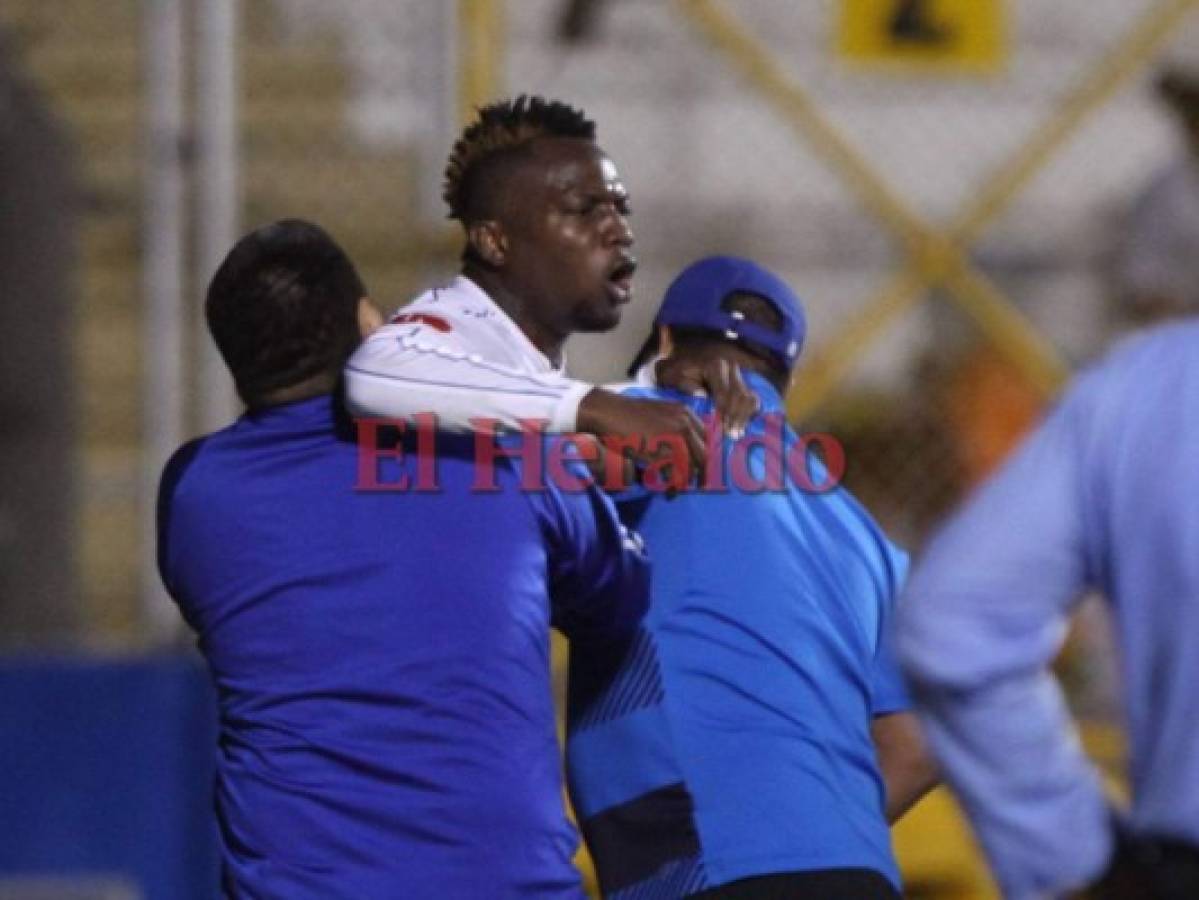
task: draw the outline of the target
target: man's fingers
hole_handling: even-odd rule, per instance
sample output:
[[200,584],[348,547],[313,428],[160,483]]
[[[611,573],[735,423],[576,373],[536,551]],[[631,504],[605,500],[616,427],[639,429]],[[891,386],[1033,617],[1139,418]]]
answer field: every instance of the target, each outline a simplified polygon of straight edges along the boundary
[[671,386],[682,393],[690,395],[697,395],[701,393],[705,390],[705,384],[698,372],[686,372],[678,375],[674,380]]
[[692,362],[671,358],[665,358],[658,361],[655,368],[655,380],[661,386],[673,389],[691,395],[697,394],[705,389],[703,372],[700,366]]
[[707,449],[703,424],[695,414],[689,410],[684,410],[686,417],[686,425],[684,431],[684,438],[687,442],[690,459],[690,467],[693,472],[702,473],[706,466],[707,458]]
[[713,400],[716,412],[724,426],[725,431],[731,436],[736,437],[743,435],[745,428],[759,406],[758,399],[745,383],[738,367],[723,359],[717,359],[707,366],[704,372],[705,385]]
[[761,406],[759,397],[746,385],[738,368],[734,373],[739,390],[739,403],[737,423],[738,436],[743,434],[750,421],[759,411]]

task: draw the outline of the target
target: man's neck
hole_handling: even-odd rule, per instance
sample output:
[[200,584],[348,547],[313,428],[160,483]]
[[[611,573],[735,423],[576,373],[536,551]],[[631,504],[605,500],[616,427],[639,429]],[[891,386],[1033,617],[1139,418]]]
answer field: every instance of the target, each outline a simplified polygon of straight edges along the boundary
[[295,384],[282,388],[264,395],[260,402],[255,403],[253,408],[259,410],[271,407],[294,403],[315,398],[333,393],[339,376],[331,373],[320,373]]
[[533,345],[547,357],[554,366],[561,366],[566,336],[556,334],[532,318],[526,304],[519,294],[508,287],[496,273],[468,261],[463,268],[462,274],[476,283],[509,317],[526,336]]

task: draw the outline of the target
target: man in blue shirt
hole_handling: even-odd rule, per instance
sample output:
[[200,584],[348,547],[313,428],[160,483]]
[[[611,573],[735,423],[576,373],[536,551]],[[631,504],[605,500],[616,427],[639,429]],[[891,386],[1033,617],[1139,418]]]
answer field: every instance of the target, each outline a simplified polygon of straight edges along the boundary
[[[908,586],[898,643],[934,748],[977,831],[1006,897],[1050,897],[1094,880],[1107,870],[1102,897],[1199,898],[1199,434],[1199,323],[1191,321],[1135,338],[1079,378],[1034,434],[935,539]],[[1060,648],[1070,612],[1087,587],[1102,590],[1110,604],[1121,658],[1130,752],[1131,811],[1125,826],[1113,819],[1097,776],[1080,749],[1049,664]]]
[[[219,690],[221,727],[216,794],[227,896],[264,898],[451,898],[582,897],[572,861],[578,838],[565,816],[549,674],[549,626],[554,624],[579,641],[600,643],[627,636],[645,609],[648,574],[639,550],[630,545],[607,500],[594,489],[521,491],[518,461],[501,457],[492,473],[499,491],[475,493],[470,438],[439,437],[435,491],[355,492],[361,458],[335,391],[346,359],[376,320],[353,265],[326,233],[308,223],[289,221],[261,228],[238,243],[211,281],[207,303],[208,325],[249,410],[232,426],[181,448],[164,472],[159,504],[162,577],[197,636]],[[421,460],[409,454],[378,467],[369,482],[419,483]]]
[[[747,260],[715,256],[688,267],[670,286],[656,320],[655,350],[679,367],[720,359],[741,369],[762,406],[742,441],[726,437],[709,459],[720,453],[726,475],[670,499],[649,491],[630,492],[618,503],[624,520],[642,529],[654,563],[651,609],[639,634],[619,652],[572,652],[567,755],[572,798],[607,897],[811,897],[863,900],[898,897],[898,878],[887,825],[931,785],[932,775],[917,743],[903,687],[889,655],[888,634],[894,596],[903,579],[907,562],[857,502],[842,488],[807,493],[797,479],[755,490],[796,453],[819,490],[828,476],[785,423],[782,397],[802,344],[804,323],[799,301],[784,282]],[[711,414],[710,401],[673,390],[641,387],[628,394],[687,401],[699,414]],[[784,439],[771,447],[764,437],[773,427]]]

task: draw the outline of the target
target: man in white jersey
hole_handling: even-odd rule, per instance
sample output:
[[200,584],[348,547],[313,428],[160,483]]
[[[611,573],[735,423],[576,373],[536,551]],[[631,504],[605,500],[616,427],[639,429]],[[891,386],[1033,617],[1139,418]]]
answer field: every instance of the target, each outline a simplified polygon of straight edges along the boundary
[[[347,401],[354,412],[404,419],[433,410],[442,429],[471,430],[471,419],[488,418],[507,428],[519,428],[521,420],[541,420],[550,433],[575,432],[624,436],[633,456],[644,455],[648,439],[677,434],[684,439],[692,467],[702,467],[705,453],[702,425],[693,413],[678,403],[626,398],[566,376],[563,345],[571,333],[614,329],[632,295],[631,280],[637,266],[629,220],[628,195],[614,164],[595,143],[595,124],[564,103],[523,97],[486,106],[454,146],[447,166],[444,198],[466,234],[462,274],[449,284],[418,297],[358,349],[346,368]],[[689,377],[704,383],[732,432],[741,429],[758,403],[732,366],[715,364]]]

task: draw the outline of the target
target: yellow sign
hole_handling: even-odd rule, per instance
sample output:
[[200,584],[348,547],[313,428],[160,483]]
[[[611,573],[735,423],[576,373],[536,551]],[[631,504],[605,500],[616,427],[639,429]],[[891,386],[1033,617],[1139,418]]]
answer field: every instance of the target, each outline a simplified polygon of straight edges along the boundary
[[942,69],[987,73],[1001,68],[1008,59],[1008,41],[1003,0],[841,0],[841,12],[837,38],[838,52],[851,62],[859,64]]

